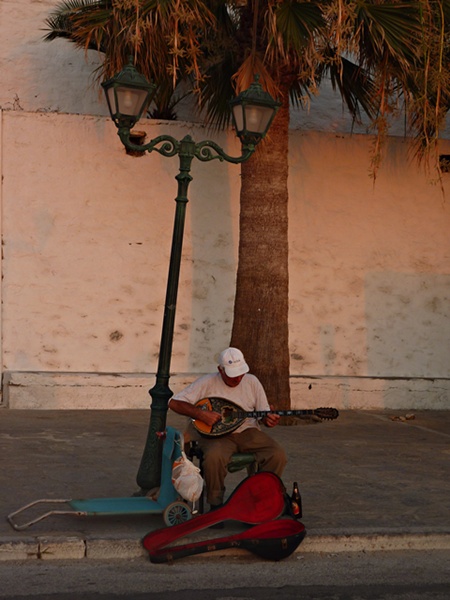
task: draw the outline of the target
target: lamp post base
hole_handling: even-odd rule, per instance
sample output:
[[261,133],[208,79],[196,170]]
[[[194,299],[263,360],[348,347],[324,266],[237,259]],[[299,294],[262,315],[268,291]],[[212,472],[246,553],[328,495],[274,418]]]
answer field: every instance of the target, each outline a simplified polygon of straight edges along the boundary
[[165,431],[167,418],[168,403],[173,394],[167,384],[157,383],[149,392],[152,398],[150,421],[146,442],[137,475],[136,480],[143,493],[160,486],[162,457],[163,438],[158,433]]

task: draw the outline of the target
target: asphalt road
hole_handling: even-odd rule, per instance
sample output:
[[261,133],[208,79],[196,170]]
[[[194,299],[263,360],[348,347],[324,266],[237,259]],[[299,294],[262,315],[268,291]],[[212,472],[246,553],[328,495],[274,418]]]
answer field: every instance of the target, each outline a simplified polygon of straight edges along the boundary
[[[281,600],[296,600],[301,599],[306,600],[448,600],[449,596],[448,588],[437,585],[423,587],[383,586],[315,587],[308,586],[303,588],[292,586],[268,590],[267,588],[234,589],[231,597],[225,590],[188,590],[170,595],[170,600],[273,600],[277,597]],[[108,600],[112,598],[116,600],[151,600],[164,597],[160,593],[152,594],[144,593],[140,594],[128,593],[117,595],[100,595],[96,593],[85,595],[79,593],[73,594],[68,594],[32,596],[37,600]],[[18,597],[5,597],[17,600]],[[29,596],[23,596],[19,599],[29,598]]]
[[271,600],[278,598],[285,600],[303,599],[314,600],[447,600],[450,596],[450,563],[448,551],[408,552],[387,552],[296,555],[277,563],[260,560],[247,554],[219,559],[200,560],[196,557],[180,560],[171,565],[155,565],[141,559],[127,562],[82,560],[71,562],[38,560],[25,563],[0,563],[0,599],[5,600],[106,600],[156,600],[164,597],[168,600]]

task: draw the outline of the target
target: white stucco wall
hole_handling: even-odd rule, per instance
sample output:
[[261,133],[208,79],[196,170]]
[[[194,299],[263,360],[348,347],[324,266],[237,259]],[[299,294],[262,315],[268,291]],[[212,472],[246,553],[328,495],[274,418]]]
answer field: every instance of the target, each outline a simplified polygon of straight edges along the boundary
[[[156,153],[139,158],[127,156],[109,118],[5,110],[2,115],[3,316],[3,364],[9,405],[58,406],[147,405],[147,391],[156,368],[176,194],[177,159],[162,158]],[[371,394],[366,388],[365,379],[402,379],[410,391],[426,379],[448,380],[450,276],[448,272],[450,208],[439,187],[407,159],[407,145],[399,139],[390,140],[389,153],[375,186],[367,174],[371,140],[364,136],[292,132],[290,168],[290,297],[291,367],[294,399],[298,406],[312,398],[303,394],[310,378],[322,378],[321,395],[330,383],[335,405],[343,402],[343,388],[359,397],[345,402],[369,407],[385,399],[386,389]],[[190,192],[172,365],[175,387],[196,374],[215,368],[214,355],[228,342],[231,328],[238,237],[239,167],[219,162],[194,162]],[[166,132],[179,139],[188,133],[199,141],[212,133],[197,125],[146,122],[149,138]],[[215,139],[232,154],[239,151],[233,136],[222,133]],[[428,394],[434,402],[445,403],[449,390]],[[394,401],[408,402],[399,391]]]
[[[1,339],[4,404],[14,407],[59,408],[147,407],[157,362],[176,190],[177,159],[162,158],[155,153],[138,159],[127,156],[106,113],[106,107],[90,76],[99,59],[93,51],[86,55],[64,40],[43,43],[43,22],[57,1],[4,0],[0,1],[0,192],[3,246]],[[290,337],[293,404],[300,409],[317,402],[348,408],[448,408],[450,391],[450,292],[449,175],[443,177],[444,192],[409,159],[406,140],[392,137],[375,186],[368,176],[371,140],[364,125],[353,129],[337,98],[328,90],[312,102],[309,111],[293,112],[290,145]],[[174,343],[172,389],[177,389],[197,374],[215,368],[214,356],[230,339],[238,239],[239,167],[217,162],[204,164],[197,161],[193,164]],[[168,132],[178,139],[189,133],[197,140],[213,137],[233,155],[239,152],[233,135],[213,133],[190,123],[143,123],[150,137]],[[450,153],[449,142],[442,141],[441,152]],[[401,124],[393,132],[403,134]]]
[[[8,112],[3,115],[3,142],[8,151],[3,158],[4,296],[4,366],[10,371],[147,372],[158,350],[177,186],[178,159],[161,158],[157,153],[140,158],[127,156],[109,119],[83,116]],[[204,345],[208,339],[217,339],[219,344],[226,343],[234,293],[234,272],[237,238],[236,228],[239,169],[216,161],[206,164],[197,161],[194,165],[186,227],[177,328],[178,341],[186,348],[178,350],[177,370],[187,371],[202,367]],[[185,124],[149,124],[153,138],[163,131],[180,139],[187,134],[206,136],[205,130]],[[221,134],[217,140],[227,147],[227,134]],[[231,151],[238,152],[233,140]]]
[[60,112],[90,114],[106,114],[104,105],[93,83],[92,73],[99,63],[99,58],[96,52],[90,51],[86,54],[65,40],[57,40],[50,42],[44,42],[45,28],[45,20],[59,2],[55,0],[0,0],[0,107],[6,110],[18,110],[42,112]]
[[[375,183],[367,176],[371,139],[366,136],[338,136],[310,133],[306,135],[294,133],[291,142],[290,194],[291,278],[291,343],[293,355],[292,372],[297,373],[382,377],[447,377],[449,373],[450,327],[450,275],[449,268],[450,246],[450,208],[438,185],[429,180],[414,162],[408,162],[406,142],[398,138],[390,138],[386,159]],[[444,175],[444,189],[449,192],[449,175]]]

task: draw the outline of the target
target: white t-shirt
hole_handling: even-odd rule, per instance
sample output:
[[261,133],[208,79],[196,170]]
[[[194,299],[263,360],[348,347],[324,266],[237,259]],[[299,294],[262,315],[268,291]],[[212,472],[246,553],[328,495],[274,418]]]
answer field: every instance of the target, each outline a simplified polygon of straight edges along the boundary
[[[194,405],[200,400],[211,397],[216,397],[223,398],[235,403],[245,411],[270,411],[270,407],[263,387],[259,380],[253,375],[249,373],[245,374],[238,386],[234,387],[227,386],[219,373],[205,375],[195,381],[179,393],[173,396],[174,400],[184,401]],[[250,427],[260,428],[257,418],[247,418],[235,432],[240,432]]]

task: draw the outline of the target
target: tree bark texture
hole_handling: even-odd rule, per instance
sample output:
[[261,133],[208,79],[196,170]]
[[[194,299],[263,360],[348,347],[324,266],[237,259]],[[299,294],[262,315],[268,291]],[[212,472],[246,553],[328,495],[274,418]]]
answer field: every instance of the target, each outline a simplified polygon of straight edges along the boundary
[[290,409],[288,303],[289,286],[288,263],[288,166],[289,106],[287,89],[284,94],[283,105],[279,110],[265,141],[250,160],[242,165],[241,176],[239,257],[234,315],[231,344],[243,351],[251,370],[261,381],[265,389],[270,403],[280,410]]

